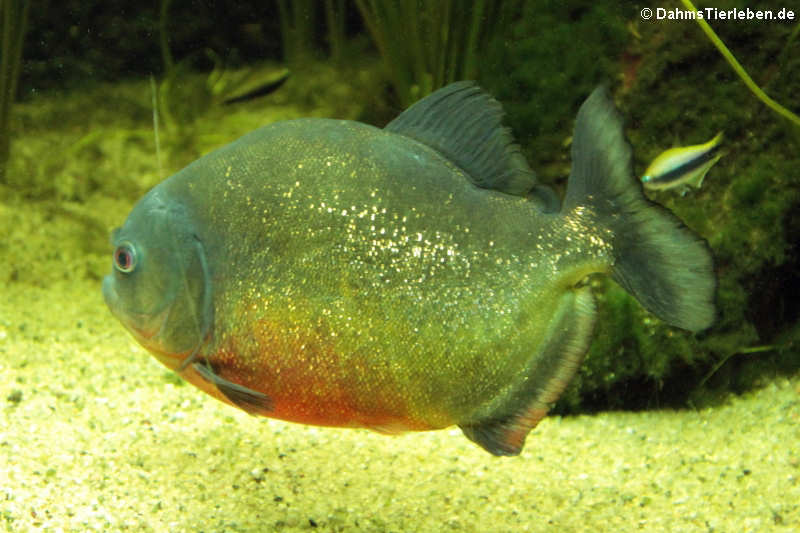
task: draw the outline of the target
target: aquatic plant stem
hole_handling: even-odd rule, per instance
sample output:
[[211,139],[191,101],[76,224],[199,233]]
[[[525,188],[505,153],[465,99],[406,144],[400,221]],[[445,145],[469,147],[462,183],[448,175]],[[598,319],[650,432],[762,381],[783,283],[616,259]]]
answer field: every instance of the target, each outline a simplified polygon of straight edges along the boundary
[[[794,113],[781,105],[766,94],[752,79],[730,51],[717,35],[707,22],[699,17],[696,17],[695,20],[707,36],[724,57],[746,85],[756,96],[760,100],[774,111],[794,123],[795,125],[800,126],[800,118]],[[688,9],[697,12],[697,9],[690,0],[680,0],[683,5]]]
[[778,347],[774,345],[764,345],[762,346],[758,346],[739,349],[728,354],[719,360],[697,385],[698,389],[702,388],[715,373],[730,359],[735,355],[757,353],[776,350]]
[[344,0],[325,0],[324,3],[329,45],[332,60],[338,65],[342,65],[344,61],[345,33],[345,23],[346,13]]
[[157,95],[158,91],[154,76],[151,74],[150,78],[151,100],[153,111],[153,120],[154,138],[156,153],[156,157],[158,168],[158,175],[160,179],[163,179],[163,171],[160,147],[158,111],[158,97]]
[[356,4],[382,58],[388,75],[402,106],[409,104],[414,101],[411,97],[411,87],[416,77],[414,71],[420,65],[412,58],[421,55],[419,35],[414,33],[417,28],[416,9],[412,10],[410,14],[410,20],[405,20],[405,15],[402,11],[404,4],[388,2],[382,3],[375,0],[356,0]]
[[421,0],[398,0],[389,2],[380,0],[354,0],[364,22],[382,57],[386,73],[402,106],[406,107],[436,89],[456,80],[473,79],[477,75],[480,46],[488,40],[496,26],[494,22],[497,14],[501,11],[499,3],[488,3],[483,0],[472,2],[469,9],[461,9],[461,3],[450,0],[439,0],[435,2],[425,2]]
[[29,4],[26,0],[1,0],[0,5],[0,16],[3,20],[0,29],[0,183],[5,182],[5,168],[10,152],[10,137],[8,133],[11,105],[16,93],[21,61],[22,50],[27,23]]
[[316,9],[313,0],[295,0],[291,3],[287,0],[278,0],[279,15],[284,58],[285,61],[294,66],[305,64],[311,58],[313,49]]
[[165,72],[169,74],[174,67],[174,61],[169,46],[169,42],[167,32],[168,16],[171,0],[163,0],[160,2],[159,25],[159,40],[163,63]]

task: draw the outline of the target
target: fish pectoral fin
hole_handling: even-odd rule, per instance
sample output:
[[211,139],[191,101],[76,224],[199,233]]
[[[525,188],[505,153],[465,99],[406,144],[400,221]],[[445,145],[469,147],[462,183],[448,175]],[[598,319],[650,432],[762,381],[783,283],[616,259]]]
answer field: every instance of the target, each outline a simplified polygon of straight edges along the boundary
[[504,397],[491,407],[489,412],[478,416],[477,420],[459,425],[465,436],[494,455],[517,455],[521,452],[527,435],[547,413],[551,404],[557,400],[581,363],[588,348],[596,314],[594,300],[589,287],[583,287],[565,294],[546,341],[537,354],[530,360],[526,376]]
[[232,403],[246,412],[253,415],[262,415],[273,410],[273,402],[267,395],[244,386],[227,380],[214,373],[214,371],[206,365],[199,362],[194,362],[192,367],[202,378],[211,383]]

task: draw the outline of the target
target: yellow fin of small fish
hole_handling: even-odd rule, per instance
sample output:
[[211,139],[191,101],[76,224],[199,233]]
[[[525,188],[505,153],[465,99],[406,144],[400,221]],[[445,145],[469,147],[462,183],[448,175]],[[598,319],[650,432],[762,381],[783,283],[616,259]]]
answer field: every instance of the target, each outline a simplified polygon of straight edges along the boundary
[[723,132],[719,132],[714,138],[703,144],[672,148],[665,151],[655,158],[646,170],[641,180],[645,188],[653,190],[664,190],[676,188],[680,188],[685,192],[689,185],[699,189],[707,172],[721,157],[720,149],[723,136]]

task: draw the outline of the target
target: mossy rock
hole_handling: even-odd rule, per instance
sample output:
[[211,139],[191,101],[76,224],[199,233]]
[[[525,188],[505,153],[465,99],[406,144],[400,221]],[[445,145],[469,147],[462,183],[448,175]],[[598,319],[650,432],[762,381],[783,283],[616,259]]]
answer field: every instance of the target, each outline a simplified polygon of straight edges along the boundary
[[[742,391],[759,384],[772,375],[798,371],[800,296],[796,275],[800,268],[800,214],[800,178],[796,155],[800,144],[800,130],[776,114],[752,95],[694,22],[645,22],[614,2],[574,3],[558,6],[546,1],[525,1],[521,17],[492,48],[482,83],[498,96],[508,112],[507,123],[512,126],[528,158],[542,180],[562,189],[569,170],[568,146],[576,110],[595,85],[610,82],[633,146],[635,171],[641,173],[650,160],[668,147],[704,142],[724,129],[724,157],[710,172],[702,189],[683,196],[671,190],[648,195],[669,209],[710,243],[718,279],[718,320],[710,330],[697,336],[668,326],[642,309],[630,295],[607,279],[594,280],[599,312],[595,338],[581,370],[555,409],[559,412],[625,407],[680,406],[720,397],[718,391]],[[712,24],[743,65],[775,98],[791,106],[800,87],[800,40],[788,41],[793,24]],[[741,2],[723,1],[717,8],[743,7]]]

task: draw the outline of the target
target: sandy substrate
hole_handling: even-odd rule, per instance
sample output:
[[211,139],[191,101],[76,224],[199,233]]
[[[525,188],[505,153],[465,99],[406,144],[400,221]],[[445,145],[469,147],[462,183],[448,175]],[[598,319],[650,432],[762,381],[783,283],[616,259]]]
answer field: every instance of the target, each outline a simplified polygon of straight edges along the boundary
[[[779,380],[723,406],[695,411],[663,411],[545,419],[529,438],[525,452],[518,458],[494,458],[470,443],[457,430],[389,437],[367,431],[315,428],[250,417],[183,384],[138,346],[105,308],[100,291],[95,257],[66,252],[15,267],[14,281],[0,287],[0,530],[17,531],[359,531],[800,531],[800,377]],[[46,284],[35,285],[36,276],[49,276]],[[10,225],[14,217],[6,211],[3,220]],[[59,239],[49,241],[58,252]]]

